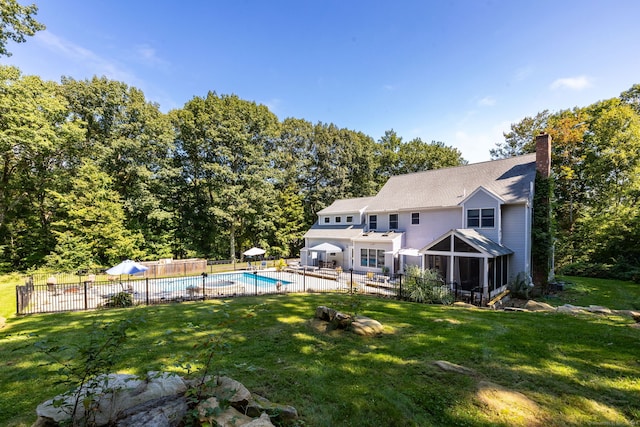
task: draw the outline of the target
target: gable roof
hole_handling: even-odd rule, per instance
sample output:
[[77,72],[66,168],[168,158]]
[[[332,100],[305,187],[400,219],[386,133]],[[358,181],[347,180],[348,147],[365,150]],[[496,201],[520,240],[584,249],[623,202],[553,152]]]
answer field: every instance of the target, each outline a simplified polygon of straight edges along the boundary
[[514,252],[510,249],[492,240],[473,229],[453,229],[439,237],[419,251],[422,253],[428,253],[434,245],[451,236],[458,237],[469,244],[476,249],[494,257],[513,254]]
[[366,210],[370,212],[392,211],[456,206],[479,187],[483,187],[488,191],[501,198],[506,203],[523,203],[530,199],[530,185],[535,179],[536,168],[535,153],[526,155],[454,167],[426,171],[396,176],[391,177],[369,204]]
[[375,197],[359,197],[361,198],[340,199],[336,200],[329,206],[317,212],[317,215],[328,215],[345,213],[349,213],[362,212]]

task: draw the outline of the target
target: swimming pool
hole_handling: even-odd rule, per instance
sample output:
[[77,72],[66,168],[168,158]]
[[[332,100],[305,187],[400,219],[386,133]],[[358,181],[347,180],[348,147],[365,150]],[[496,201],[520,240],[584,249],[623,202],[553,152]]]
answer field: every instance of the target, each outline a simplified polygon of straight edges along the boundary
[[239,272],[235,273],[231,273],[211,274],[203,278],[202,276],[196,276],[167,279],[161,279],[155,282],[165,290],[169,290],[178,291],[190,288],[208,288],[231,287],[235,286],[240,287],[253,287],[266,288],[277,287],[278,283],[285,286],[293,282],[248,272]]

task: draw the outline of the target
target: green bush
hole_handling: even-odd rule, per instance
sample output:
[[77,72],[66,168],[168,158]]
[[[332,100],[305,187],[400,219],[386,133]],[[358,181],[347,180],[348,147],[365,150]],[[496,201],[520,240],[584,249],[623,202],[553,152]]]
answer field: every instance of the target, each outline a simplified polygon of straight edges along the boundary
[[632,281],[636,283],[640,283],[640,266],[633,265],[625,261],[620,261],[613,264],[580,262],[569,264],[558,269],[558,274],[562,275],[573,276],[623,280],[628,281]]
[[406,279],[403,291],[403,296],[409,300],[423,303],[436,304],[443,304],[447,305],[454,303],[454,296],[449,289],[444,283],[439,271],[430,269],[423,270],[415,266],[409,266],[406,275]]
[[133,295],[128,292],[123,291],[116,294],[112,295],[109,299],[105,304],[106,307],[129,307],[133,306]]

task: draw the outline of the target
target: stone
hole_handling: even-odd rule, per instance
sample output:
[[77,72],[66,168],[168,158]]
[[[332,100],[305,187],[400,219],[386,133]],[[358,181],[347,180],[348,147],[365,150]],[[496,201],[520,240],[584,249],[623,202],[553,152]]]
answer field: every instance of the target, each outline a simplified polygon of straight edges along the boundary
[[582,307],[574,306],[570,304],[566,304],[562,306],[560,306],[555,310],[559,313],[572,314],[578,314],[585,313],[584,309]]
[[[203,380],[185,380],[175,374],[151,372],[144,378],[139,378],[132,375],[114,374],[99,376],[97,384],[103,385],[98,381],[107,381],[106,390],[102,391],[97,388],[90,393],[96,400],[95,417],[91,420],[84,419],[84,410],[77,415],[74,425],[86,422],[96,426],[133,427],[176,427],[184,425],[190,408],[186,392],[189,388],[199,387]],[[202,391],[205,396],[213,396],[199,403],[196,408],[200,421],[211,425],[228,426],[272,427],[272,418],[280,424],[289,422],[299,418],[296,409],[292,406],[273,403],[262,397],[250,393],[243,384],[228,377],[206,377]],[[75,400],[68,396],[61,395],[38,406],[38,418],[33,427],[47,427],[70,423],[70,407]],[[52,402],[65,400],[61,408],[54,408]],[[221,401],[228,402],[223,408],[220,404]],[[87,390],[81,390],[81,395]]]
[[524,309],[525,308],[513,307],[504,307],[503,311],[521,312],[528,312],[528,310]]
[[271,421],[270,416],[265,413],[264,413],[258,418],[254,419],[248,423],[243,426],[247,427],[273,427],[274,425]]
[[316,313],[315,317],[325,321],[332,322],[335,317],[337,313],[338,312],[334,309],[324,306],[320,306],[316,308]]
[[298,415],[297,411],[293,406],[274,403],[262,396],[256,394],[252,394],[252,398],[247,405],[245,412],[248,416],[255,417],[262,413],[267,413],[270,417],[278,422],[289,422],[297,419]]
[[200,403],[197,407],[198,414],[201,422],[216,426],[241,426],[246,424],[253,420],[252,418],[243,414],[233,407],[231,406],[224,408],[221,407],[217,398],[213,397]]
[[453,303],[453,306],[465,308],[471,308],[475,309],[477,308],[475,305],[459,301]]
[[382,333],[383,329],[383,325],[379,322],[373,319],[363,316],[356,316],[351,324],[351,330],[355,333],[362,336],[374,336]]
[[475,371],[469,368],[449,362],[444,360],[440,360],[433,363],[443,371],[453,372],[466,375],[474,375]]
[[525,310],[537,312],[541,311],[548,312],[555,312],[556,308],[548,304],[543,302],[539,302],[532,300],[528,300],[524,307]]
[[[90,384],[85,384],[79,395],[81,401],[83,396],[92,395],[97,401],[95,411],[93,411],[94,420],[97,425],[104,425],[114,421],[129,408],[134,407],[144,402],[164,397],[177,395],[186,391],[186,385],[180,377],[172,374],[151,372],[143,380],[133,375],[119,374],[102,375]],[[58,422],[69,420],[76,400],[74,394],[62,396],[56,399],[62,399],[62,405],[54,405],[54,398],[39,405],[36,410],[38,416]],[[80,418],[84,416],[84,412],[81,407],[76,412],[76,417]],[[102,384],[106,384],[107,390],[101,390]]]
[[592,313],[603,314],[607,315],[613,313],[612,310],[606,307],[593,305],[588,305],[590,306],[585,309],[588,311]]

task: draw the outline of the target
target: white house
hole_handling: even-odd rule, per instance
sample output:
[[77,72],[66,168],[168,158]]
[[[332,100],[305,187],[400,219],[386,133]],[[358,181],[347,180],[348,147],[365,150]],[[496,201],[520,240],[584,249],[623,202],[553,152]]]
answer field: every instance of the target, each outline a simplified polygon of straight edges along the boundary
[[550,171],[550,137],[541,134],[537,139],[537,153],[504,159],[391,177],[376,195],[371,197],[338,200],[318,213],[318,221],[304,234],[305,246],[301,251],[301,263],[308,266],[340,266],[345,269],[380,272],[402,272],[405,265],[411,264],[439,270],[446,283],[455,283],[464,290],[481,291],[486,298],[502,292],[510,278],[521,272],[531,276],[531,234],[533,199],[536,170],[548,178]]

